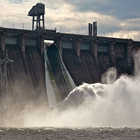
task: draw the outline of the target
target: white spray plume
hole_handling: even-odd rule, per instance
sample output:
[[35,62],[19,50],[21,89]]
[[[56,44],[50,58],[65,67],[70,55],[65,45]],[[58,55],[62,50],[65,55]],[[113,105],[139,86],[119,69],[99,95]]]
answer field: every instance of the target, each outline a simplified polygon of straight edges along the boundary
[[102,75],[101,82],[106,84],[110,84],[114,83],[114,82],[117,78],[117,70],[113,67],[110,68]]

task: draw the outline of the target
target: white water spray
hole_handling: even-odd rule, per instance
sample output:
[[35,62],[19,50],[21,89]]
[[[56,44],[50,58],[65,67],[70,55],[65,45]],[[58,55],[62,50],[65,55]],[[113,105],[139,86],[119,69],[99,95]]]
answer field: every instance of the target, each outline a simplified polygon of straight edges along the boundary
[[[135,76],[131,76],[123,75],[116,80],[117,75],[116,74],[116,68],[111,68],[103,75],[102,80],[103,84],[99,83],[93,84],[88,84],[84,83],[78,87],[77,87],[69,94],[67,98],[63,101],[54,109],[49,111],[43,116],[34,115],[34,119],[37,120],[35,124],[30,121],[31,114],[28,114],[28,118],[25,122],[25,127],[27,123],[30,126],[42,126],[65,127],[89,127],[87,126],[96,127],[140,127],[140,108],[139,110],[140,104],[140,92],[138,87],[140,87],[140,78],[138,74]],[[139,70],[140,70],[138,66],[134,66],[137,68],[137,74]],[[135,64],[139,65],[139,62],[135,62]],[[138,53],[135,58],[139,59],[138,58]]]

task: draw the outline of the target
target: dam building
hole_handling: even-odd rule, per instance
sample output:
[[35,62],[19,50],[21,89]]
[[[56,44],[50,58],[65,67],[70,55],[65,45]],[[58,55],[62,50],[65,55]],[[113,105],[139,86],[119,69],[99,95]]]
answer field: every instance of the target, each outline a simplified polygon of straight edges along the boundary
[[[17,92],[17,89],[22,89],[22,93],[28,92],[30,97],[35,96],[35,98],[39,98],[40,95],[45,93],[47,86],[45,82],[45,72],[46,72],[44,64],[45,63],[44,58],[46,54],[51,68],[51,73],[56,86],[58,87],[59,99],[61,101],[67,96],[70,91],[63,75],[62,68],[60,61],[64,64],[69,74],[77,87],[84,82],[88,83],[92,83],[101,82],[102,74],[106,72],[108,68],[113,67],[117,69],[118,76],[123,73],[132,74],[133,76],[134,67],[133,52],[137,51],[140,46],[140,42],[131,39],[127,39],[108,37],[97,36],[97,21],[88,24],[89,33],[88,35],[76,34],[71,34],[56,32],[56,30],[45,29],[44,21],[45,9],[45,5],[41,3],[37,3],[27,14],[33,18],[32,23],[32,30],[18,29],[6,28],[0,27],[0,59],[2,60],[6,59],[15,61],[12,63],[8,62],[7,67],[7,82],[8,90],[11,94]],[[1,83],[0,88],[2,94],[3,88],[2,77],[1,78]],[[47,44],[45,40],[50,40],[54,42],[53,44]],[[45,51],[47,48],[47,52]]]

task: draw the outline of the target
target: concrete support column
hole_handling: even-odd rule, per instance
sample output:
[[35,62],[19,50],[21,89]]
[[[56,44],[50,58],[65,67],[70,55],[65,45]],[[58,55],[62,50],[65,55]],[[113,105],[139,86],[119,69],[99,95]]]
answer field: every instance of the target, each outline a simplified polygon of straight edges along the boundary
[[114,46],[116,42],[114,41],[110,43],[109,46],[109,53],[111,57],[112,61],[115,67],[115,58],[114,60],[115,56]]
[[133,44],[133,40],[130,39],[127,44],[126,49],[126,56],[127,64],[130,66],[132,66],[132,54]]
[[73,39],[73,48],[77,54],[77,56],[80,56],[80,49],[81,39],[80,38],[78,39]]
[[95,41],[91,40],[90,43],[90,50],[91,52],[94,56],[96,60],[97,61],[98,61],[97,50],[97,41]]
[[32,32],[34,29],[34,17],[33,15],[32,24]]
[[44,37],[42,35],[41,40],[41,53],[44,54]]
[[26,35],[22,35],[22,52],[25,52],[25,45]]
[[3,54],[5,54],[6,46],[5,48],[5,43],[6,33],[0,33],[0,46],[3,52]]
[[18,42],[17,42],[19,47],[21,48],[22,52],[25,52],[25,42],[26,34],[19,34],[18,37]]
[[63,48],[63,41],[64,37],[60,37],[55,39],[55,43],[59,48],[61,54],[62,54]]
[[42,35],[38,35],[37,38],[37,43],[36,41],[37,46],[40,50],[43,55],[44,51],[44,37]]

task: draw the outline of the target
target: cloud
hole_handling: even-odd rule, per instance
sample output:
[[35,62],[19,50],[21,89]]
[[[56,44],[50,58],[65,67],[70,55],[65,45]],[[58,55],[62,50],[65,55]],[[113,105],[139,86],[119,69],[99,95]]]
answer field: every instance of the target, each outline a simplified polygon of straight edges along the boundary
[[108,15],[113,16],[117,18],[122,20],[127,19],[135,18],[139,18],[139,14],[140,12],[139,7],[140,1],[138,0],[133,0],[132,2],[127,0],[104,0],[106,1],[100,0],[86,0],[88,1],[83,0],[79,0],[73,1],[70,0],[66,1],[73,5],[75,5],[78,11],[83,12],[88,11],[97,12],[104,15]]
[[22,0],[9,0],[10,3],[22,3],[24,1]]
[[[132,34],[136,37],[135,38],[140,40],[139,26],[140,22],[139,13],[139,7],[138,9],[139,2],[138,0],[134,0],[133,2],[125,0],[121,1],[121,0],[116,1],[114,0],[86,0],[88,1],[80,0],[70,1],[60,0],[54,1],[56,0],[40,0],[40,2],[45,4],[45,27],[49,29],[53,29],[56,27],[58,32],[59,31],[69,33],[73,33],[88,34],[88,23],[92,23],[93,21],[97,21],[98,31],[98,36],[102,36],[104,31],[106,36],[111,36],[112,32],[114,36],[115,37],[119,37],[123,36],[127,37],[132,35],[128,35],[128,34]],[[0,22],[0,26],[8,27],[12,28],[14,24],[14,28],[22,28],[31,29],[32,23],[32,17],[27,16],[28,13],[31,8],[37,3],[38,3],[38,0],[1,0],[0,7],[1,10],[0,15],[1,18]],[[15,1],[19,1],[16,4]],[[119,35],[122,34],[124,35]]]

